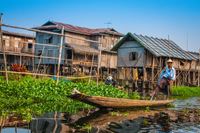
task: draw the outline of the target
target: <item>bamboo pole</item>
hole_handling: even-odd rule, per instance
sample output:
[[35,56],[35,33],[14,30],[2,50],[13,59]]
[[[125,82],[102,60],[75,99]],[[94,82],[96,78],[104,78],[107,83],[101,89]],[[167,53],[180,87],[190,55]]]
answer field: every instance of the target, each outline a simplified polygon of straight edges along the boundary
[[58,33],[47,31],[35,29],[27,28],[16,26],[6,24],[2,24],[2,26],[10,28],[12,28],[24,30],[35,32],[43,33],[55,35],[62,36],[70,38],[74,38],[75,39],[84,41],[91,42],[98,44],[100,43],[100,42],[92,40],[79,38],[77,37],[72,36],[68,35],[65,35]]
[[8,82],[8,78],[7,67],[7,63],[5,49],[5,44],[3,42],[3,38],[2,25],[2,18],[3,14],[1,12],[0,17],[0,35],[1,41],[0,42],[2,46],[3,50],[4,66],[6,79],[7,84]]
[[103,37],[103,34],[101,37],[100,43],[101,42],[99,45],[99,49],[98,62],[97,75],[97,85],[98,87],[100,74],[101,63],[102,49],[102,43],[103,39],[102,41]]
[[200,86],[200,48],[199,50],[199,56],[198,69],[198,86]]
[[[56,47],[59,48],[60,46],[52,44],[44,43],[37,43],[35,42],[31,44],[35,45],[46,46],[52,47]],[[29,42],[25,41],[17,41],[20,43],[27,44],[27,46]],[[67,47],[63,46],[65,49],[73,49],[68,47]],[[5,38],[4,40],[11,40],[6,38]]]
[[[85,39],[81,39],[76,37],[63,34],[52,32],[40,30],[34,29],[25,28],[16,26],[9,25],[5,24],[1,24],[1,26],[7,27],[10,28],[19,29],[31,31],[36,32],[44,33],[49,34],[56,35],[60,36],[64,38],[64,37],[73,38],[79,40],[91,42],[99,45],[100,43],[100,41],[96,41]],[[43,58],[56,59],[60,60],[61,63],[61,60],[66,60],[64,59],[55,57],[39,56],[32,54],[21,53],[10,51],[8,51],[4,50],[4,53],[0,53],[1,54],[9,54],[23,56],[31,57],[36,58],[38,57]],[[34,44],[46,46],[59,47],[61,50],[62,48],[62,47],[51,44],[46,44],[34,43]],[[55,75],[59,77],[61,76],[57,75]],[[24,43],[28,44],[27,42]],[[100,63],[102,62],[100,61],[99,61]],[[7,67],[5,67],[6,69],[7,69]],[[57,71],[60,72],[60,71],[61,70]],[[7,70],[5,70],[5,71],[6,72]],[[71,49],[70,47],[69,49]],[[59,62],[58,64],[60,64]],[[34,74],[35,76],[35,73]]]
[[[43,56],[39,56],[31,54],[29,54],[21,53],[22,56],[29,57],[43,58],[48,59],[60,59],[57,57],[53,57]],[[13,55],[20,56],[20,53],[16,52],[9,51],[5,51],[6,55],[7,54]],[[63,59],[63,58],[60,60],[72,60],[70,59]],[[2,53],[0,52],[0,54],[4,54]]]
[[150,69],[152,69],[151,73],[151,77],[152,87],[153,89],[154,83],[154,66],[155,62],[154,64],[155,60],[154,62],[154,56],[152,56],[152,68]]
[[[90,77],[92,75],[92,71],[94,58],[94,53],[93,53],[91,66],[90,71]],[[89,84],[91,79],[92,78],[89,78]]]
[[60,46],[59,51],[58,63],[57,74],[56,72],[57,80],[57,85],[59,81],[59,77],[58,77],[60,74],[60,68],[62,53],[62,48],[64,41],[64,27],[62,27],[62,32],[61,30],[62,33]]
[[[35,73],[27,72],[21,72],[11,71],[7,71],[7,73],[18,74],[28,75],[32,75],[35,76],[36,75],[38,76],[51,77],[56,75],[48,74]],[[97,76],[84,76],[80,77],[82,76],[78,77],[74,77],[70,76],[72,77],[62,76],[57,76],[61,78],[74,79],[79,79],[90,78],[94,78]],[[5,73],[5,71],[0,71],[0,73]]]

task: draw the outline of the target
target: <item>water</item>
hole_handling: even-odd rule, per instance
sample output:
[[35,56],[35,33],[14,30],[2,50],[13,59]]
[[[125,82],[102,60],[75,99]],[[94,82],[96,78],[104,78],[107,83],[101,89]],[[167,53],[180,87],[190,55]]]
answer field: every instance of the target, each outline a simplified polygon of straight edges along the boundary
[[174,104],[174,108],[171,109],[180,110],[185,108],[196,109],[200,109],[200,98],[194,97],[193,98],[185,99],[177,100],[172,104]]
[[[3,127],[0,133],[49,133],[53,132],[56,133],[79,132],[85,132],[90,131],[95,133],[96,131],[102,132],[109,129],[109,127],[111,124],[114,128],[108,131],[113,131],[121,133],[133,133],[135,132],[142,133],[146,132],[153,133],[200,133],[200,124],[196,123],[182,123],[170,122],[170,131],[163,131],[163,127],[158,123],[152,122],[149,126],[141,127],[140,125],[144,117],[153,116],[157,113],[167,110],[168,109],[160,109],[156,110],[150,110],[152,111],[144,110],[120,111],[102,111],[97,110],[90,112],[85,111],[81,111],[74,115],[70,115],[64,112],[57,112],[47,113],[43,115],[38,117],[34,117],[30,123],[11,125],[11,127]],[[188,98],[190,99],[177,100],[173,103],[175,107],[169,108],[169,112],[172,111],[177,111],[182,110],[186,108],[191,109],[200,109],[200,98]],[[77,125],[81,125],[82,128],[77,127]],[[113,124],[109,122],[117,122]],[[121,126],[119,127],[116,126]]]

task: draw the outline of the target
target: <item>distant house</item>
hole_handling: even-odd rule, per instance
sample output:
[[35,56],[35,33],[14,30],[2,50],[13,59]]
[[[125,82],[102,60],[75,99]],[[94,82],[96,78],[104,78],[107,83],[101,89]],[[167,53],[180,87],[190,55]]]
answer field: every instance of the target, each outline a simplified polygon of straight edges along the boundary
[[[29,67],[27,68],[31,68],[33,63],[33,60],[34,58],[30,56],[23,56],[26,55],[34,55],[34,51],[35,37],[31,35],[19,33],[7,31],[3,31],[3,45],[0,46],[0,63],[2,68],[4,66],[3,57],[3,52],[5,49],[7,61],[8,66],[12,65],[13,64],[19,64]],[[3,50],[3,46],[4,44],[4,48]]]
[[[70,36],[64,38],[64,45],[65,47],[62,52],[63,53],[62,58],[61,64],[62,68],[62,74],[64,75],[81,73],[82,74],[88,74],[92,71],[96,71],[97,69],[99,50],[99,44],[92,42],[86,41],[80,39],[85,39],[97,41],[101,42],[103,47],[102,51],[101,62],[100,64],[102,73],[108,73],[112,70],[116,69],[117,56],[116,52],[110,51],[110,50],[123,35],[114,29],[108,28],[102,28],[94,29],[76,26],[71,25],[58,22],[47,21],[48,22],[39,27],[34,28],[36,29],[60,33],[63,26],[64,28],[64,34]],[[36,32],[36,42],[38,43],[47,44],[60,45],[60,36]],[[36,54],[41,54],[42,50],[43,51],[42,55],[50,56],[54,57],[58,57],[58,48],[54,47],[45,47],[37,45],[35,48]],[[58,62],[55,58],[54,60],[51,59],[43,59],[41,60],[36,60],[35,64],[41,63],[39,64],[43,65],[49,68],[46,70],[50,73],[54,74],[56,73],[56,69]]]
[[198,74],[198,67],[200,70],[200,67],[197,61],[197,57],[190,53],[185,51],[181,48],[174,42],[170,40],[164,39],[162,39],[140,35],[129,33],[123,37],[112,49],[112,50],[117,52],[118,57],[117,61],[118,73],[118,78],[122,80],[133,81],[134,74],[134,70],[136,67],[138,74],[138,78],[143,80],[144,81],[149,81],[150,83],[154,83],[156,82],[161,71],[165,65],[166,64],[166,60],[170,58],[173,59],[175,68],[177,73],[177,79],[175,83],[175,84],[179,85],[188,84],[192,84],[196,85],[197,84]]

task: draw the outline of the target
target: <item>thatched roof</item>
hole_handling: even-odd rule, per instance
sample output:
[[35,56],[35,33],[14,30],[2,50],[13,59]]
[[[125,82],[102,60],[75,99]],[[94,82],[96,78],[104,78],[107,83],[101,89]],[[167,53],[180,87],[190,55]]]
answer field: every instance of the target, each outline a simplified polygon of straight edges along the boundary
[[76,53],[79,53],[86,54],[84,53],[89,54],[95,54],[95,55],[99,54],[99,53],[98,49],[88,46],[81,45],[75,44],[68,44],[70,43],[67,44],[65,45],[69,47],[73,49],[72,50]]

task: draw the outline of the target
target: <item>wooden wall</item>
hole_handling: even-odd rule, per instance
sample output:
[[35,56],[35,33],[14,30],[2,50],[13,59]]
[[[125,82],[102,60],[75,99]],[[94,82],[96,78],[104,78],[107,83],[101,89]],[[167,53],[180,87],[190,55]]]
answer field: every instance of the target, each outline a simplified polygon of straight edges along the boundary
[[109,68],[116,69],[117,67],[117,54],[113,53],[102,52],[101,61],[101,67]]
[[[3,35],[3,42],[5,50],[7,53],[7,63],[10,64],[16,63],[18,64],[31,65],[32,63],[32,58],[30,57],[23,57],[23,54],[34,54],[35,50],[35,40],[34,38],[24,37],[17,36],[13,35],[9,35],[5,34],[7,35]],[[2,53],[3,49],[2,44],[0,47],[0,50]],[[32,44],[32,47],[28,47],[28,43]],[[15,54],[17,55],[12,55]],[[0,60],[2,61],[2,59]],[[4,62],[0,62],[2,63]]]
[[[119,67],[143,67],[144,63],[144,53],[145,55],[144,49],[140,44],[135,41],[128,41],[126,42],[118,49],[117,54],[118,52],[117,65]],[[136,52],[138,56],[139,57],[135,60],[130,60],[129,57],[131,52]]]

